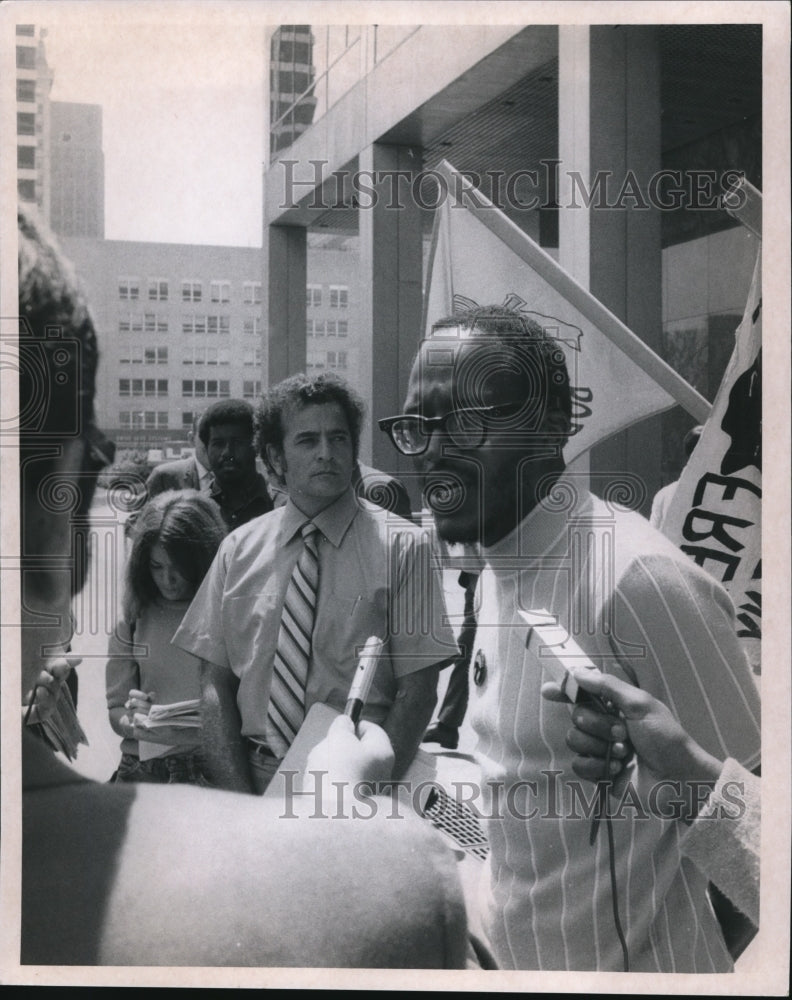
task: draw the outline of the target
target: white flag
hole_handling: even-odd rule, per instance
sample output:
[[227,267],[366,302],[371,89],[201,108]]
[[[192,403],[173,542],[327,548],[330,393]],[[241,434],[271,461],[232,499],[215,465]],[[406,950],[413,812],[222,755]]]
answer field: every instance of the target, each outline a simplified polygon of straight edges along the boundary
[[698,563],[712,573],[730,593],[737,610],[738,630],[755,673],[760,673],[761,603],[761,249],[759,250],[744,316],[736,332],[735,347],[705,428],[680,478],[672,500],[660,526],[662,531]]
[[424,320],[426,335],[434,322],[454,311],[454,305],[468,300],[480,306],[501,305],[515,308],[542,327],[564,350],[572,389],[572,433],[563,455],[568,463],[596,443],[646,417],[661,412],[679,403],[702,424],[711,410],[708,402],[573,278],[563,268],[444,160],[437,169],[449,187],[436,215]]

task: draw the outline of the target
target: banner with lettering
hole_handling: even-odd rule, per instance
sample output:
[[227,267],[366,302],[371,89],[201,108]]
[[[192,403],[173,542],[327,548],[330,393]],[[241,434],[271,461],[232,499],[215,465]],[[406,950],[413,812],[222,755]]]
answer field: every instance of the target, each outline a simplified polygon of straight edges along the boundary
[[600,441],[642,419],[680,403],[701,424],[710,412],[710,404],[541,248],[445,160],[435,169],[447,187],[441,206],[436,210],[427,294],[424,309],[424,330],[428,336],[432,324],[462,305],[503,305],[517,310],[540,325],[565,354],[572,387],[573,410],[572,433],[563,455],[568,463]]
[[761,249],[759,250],[744,315],[737,329],[735,347],[702,435],[678,482],[677,489],[659,528],[698,564],[713,574],[728,589],[737,609],[738,630],[755,674],[760,674],[761,608],[761,434],[762,402],[761,343]]

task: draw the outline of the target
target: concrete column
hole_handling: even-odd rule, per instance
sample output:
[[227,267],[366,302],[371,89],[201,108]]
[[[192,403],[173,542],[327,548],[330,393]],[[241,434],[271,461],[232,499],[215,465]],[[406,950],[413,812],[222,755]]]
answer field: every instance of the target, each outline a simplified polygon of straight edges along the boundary
[[[412,462],[399,456],[386,437],[376,427],[377,418],[401,412],[411,363],[419,341],[422,306],[422,236],[420,207],[412,197],[409,178],[421,170],[420,150],[374,143],[360,154],[360,170],[372,172],[376,197],[362,196],[358,214],[361,257],[361,308],[360,312],[361,364],[361,391],[369,406],[370,420],[361,444],[361,459],[384,471],[401,474],[416,506],[420,492],[410,481],[414,473]],[[405,174],[397,189],[394,171]]]
[[265,229],[264,250],[264,274],[262,311],[265,318],[264,351],[264,385],[273,384],[293,373],[306,370],[306,283],[307,231],[304,227],[270,225]]
[[[645,200],[647,181],[661,166],[660,125],[660,78],[656,28],[639,26],[594,26],[590,27],[590,172],[592,183],[602,171],[610,204],[620,200],[619,208],[598,207],[596,197],[590,210],[590,291],[651,347],[660,354],[662,330],[661,313],[661,239],[659,210],[638,204],[625,195],[627,185],[634,179]],[[661,421],[659,416],[642,422],[591,450],[591,474],[626,471],[642,476],[648,494],[642,511],[648,513],[653,495],[660,486],[661,460]],[[629,391],[629,387],[614,386],[614,393]]]

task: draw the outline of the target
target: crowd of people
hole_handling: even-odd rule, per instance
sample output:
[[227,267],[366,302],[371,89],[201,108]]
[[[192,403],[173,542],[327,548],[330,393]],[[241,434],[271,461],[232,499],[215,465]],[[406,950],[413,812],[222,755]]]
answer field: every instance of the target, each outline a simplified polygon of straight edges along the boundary
[[[193,428],[196,455],[152,472],[144,504],[130,522],[124,596],[107,659],[108,721],[121,738],[119,765],[106,785],[82,780],[30,731],[24,734],[22,962],[38,964],[350,966],[677,972],[728,972],[735,960],[711,901],[713,881],[754,925],[758,922],[758,835],[759,696],[735,630],[734,609],[724,589],[636,513],[600,501],[564,468],[563,450],[570,427],[570,387],[563,356],[532,320],[493,306],[441,318],[418,347],[402,412],[378,425],[421,472],[432,528],[410,517],[409,495],[398,481],[358,461],[364,408],[353,388],[332,374],[292,376],[267,390],[257,407],[232,399],[210,406]],[[47,423],[20,429],[23,623],[23,703],[30,722],[45,717],[69,674],[70,602],[85,580],[46,568],[74,556],[67,515],[41,502],[45,478],[80,479],[82,518],[87,517],[98,472],[112,457],[94,416],[97,334],[67,264],[38,224],[20,215],[20,335],[36,340],[53,372],[53,325],[81,343],[79,384],[53,387]],[[385,810],[351,822],[286,821],[278,803],[264,794],[314,704],[339,715],[312,759],[324,762],[338,789],[378,791],[406,774],[422,741],[452,748],[463,717],[475,730],[489,855],[478,887],[463,892],[453,852],[418,815],[388,824]],[[594,668],[568,671],[589,700],[570,703],[568,689],[547,675],[548,650],[524,614],[544,615],[571,636]],[[442,554],[451,545],[475,555],[460,581],[467,597],[461,628],[451,629],[442,587]],[[370,636],[383,641],[377,672],[357,727],[343,713],[359,656]],[[155,705],[195,704],[200,727],[153,737],[144,720]],[[456,678],[434,726],[439,671]],[[580,814],[593,788],[602,835]],[[62,415],[79,405],[79,428],[64,433]]]

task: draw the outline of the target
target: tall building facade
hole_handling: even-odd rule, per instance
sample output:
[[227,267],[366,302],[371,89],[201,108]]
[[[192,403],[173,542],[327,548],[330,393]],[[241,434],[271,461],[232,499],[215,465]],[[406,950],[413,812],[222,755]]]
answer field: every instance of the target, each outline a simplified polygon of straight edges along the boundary
[[51,167],[50,226],[59,236],[104,238],[104,156],[102,148],[102,109],[98,105],[53,101],[50,107],[50,161]]
[[[313,26],[313,120],[286,147],[271,120],[270,162],[264,176],[265,317],[269,330],[268,377],[273,380],[303,368],[318,347],[305,285],[318,284],[311,248],[315,233],[331,233],[350,240],[349,296],[357,301],[357,383],[375,419],[400,411],[423,318],[426,243],[434,218],[432,169],[445,159],[458,170],[479,176],[483,193],[503,205],[508,217],[711,401],[719,382],[748,288],[756,239],[700,187],[739,173],[761,190],[762,25],[714,24],[527,26],[480,23],[475,25]],[[659,486],[677,477],[683,455],[680,441],[693,420],[677,408],[668,416],[649,418],[598,446],[590,453],[590,469],[600,477],[619,469],[640,475],[646,487],[646,507]],[[575,183],[605,182],[645,187],[659,174],[676,181],[683,197],[636,207],[635,200],[605,205],[597,197],[575,198]],[[412,463],[395,455],[385,437],[369,433],[361,440],[364,460],[409,479]],[[534,176],[529,200],[520,187],[504,200],[504,186]],[[405,195],[396,207],[392,193],[396,176]],[[291,109],[278,102],[278,122],[287,120]]]
[[44,42],[46,30],[31,24],[16,24],[16,38],[15,70],[16,74],[16,91],[17,181],[18,199],[21,204],[35,205],[43,218],[48,219],[50,211],[50,92],[53,76],[47,61]]
[[314,35],[309,25],[281,25],[273,31],[270,38],[269,94],[270,134],[270,149],[272,153],[289,146],[312,123],[316,100],[312,87],[315,78],[314,59]]
[[74,265],[90,302],[102,346],[97,389],[97,413],[101,423],[122,448],[149,448],[165,442],[185,441],[194,416],[219,398],[240,397],[253,401],[261,394],[264,340],[261,306],[262,258],[259,249],[137,242],[65,237],[60,242]]

